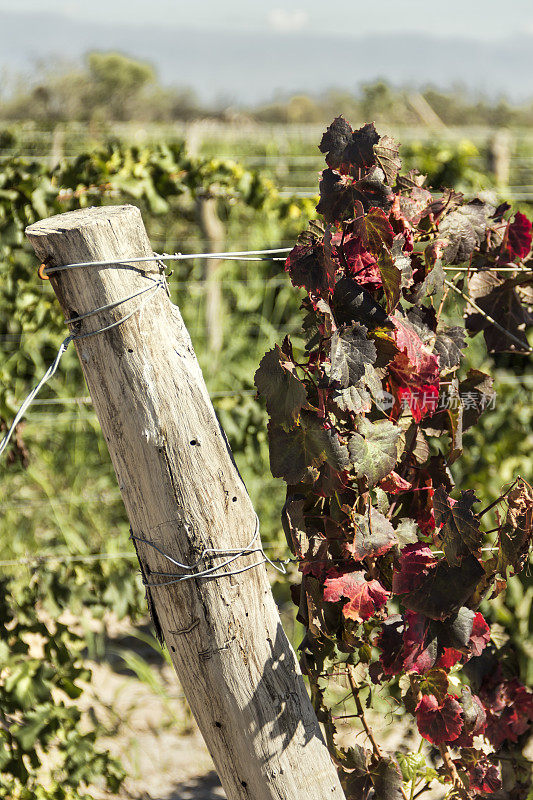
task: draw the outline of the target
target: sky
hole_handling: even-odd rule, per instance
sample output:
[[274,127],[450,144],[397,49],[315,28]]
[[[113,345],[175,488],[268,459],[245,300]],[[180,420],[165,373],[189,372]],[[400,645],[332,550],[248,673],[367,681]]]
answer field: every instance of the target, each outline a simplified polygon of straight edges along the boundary
[[0,0],[0,10],[32,13],[45,11],[95,23],[114,24],[126,21],[130,24],[142,26],[149,24],[162,25],[178,29],[195,29],[245,31],[269,30],[284,33],[333,34],[351,32],[357,37],[371,32],[383,34],[402,31],[443,36],[457,36],[487,40],[533,32],[533,0],[509,0],[504,4],[499,0],[448,0],[439,4],[423,0],[337,0],[333,3],[317,0],[284,4],[277,0],[157,0],[45,0]]
[[280,0],[80,0],[0,0],[0,96],[9,94],[19,77],[35,81],[45,68],[79,64],[90,50],[117,50],[153,64],[163,84],[193,88],[201,101],[254,105],[277,96],[300,92],[319,93],[333,87],[353,92],[363,83],[383,78],[397,86],[423,87],[429,84],[446,89],[458,85],[493,98],[504,95],[521,103],[533,98],[533,0],[446,0],[438,6],[428,0],[356,0],[301,0],[284,7]]

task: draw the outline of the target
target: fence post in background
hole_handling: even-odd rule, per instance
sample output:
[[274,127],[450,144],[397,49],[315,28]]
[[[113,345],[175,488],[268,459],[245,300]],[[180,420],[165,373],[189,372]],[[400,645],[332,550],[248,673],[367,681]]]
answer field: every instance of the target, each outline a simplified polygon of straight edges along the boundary
[[494,177],[496,185],[500,187],[507,187],[510,183],[510,166],[512,143],[511,134],[509,130],[505,129],[499,129],[491,138],[489,142],[489,169],[492,173]]
[[446,126],[420,91],[415,93],[411,93],[408,97],[408,101],[410,105],[424,125],[430,128],[438,130],[444,130]]
[[[31,225],[26,232],[39,260],[51,266],[90,261],[121,261],[110,266],[84,267],[52,273],[51,282],[67,319],[106,306],[115,305],[75,323],[77,335],[101,329],[124,318],[116,327],[75,341],[80,363],[107,443],[134,537],[144,540],[135,542],[154,622],[160,638],[165,641],[184,692],[212,756],[228,800],[338,800],[344,797],[335,769],[326,748],[293,651],[283,631],[264,565],[226,577],[197,578],[156,587],[152,585],[168,580],[162,573],[188,574],[187,570],[170,562],[163,553],[181,564],[194,564],[205,548],[233,549],[238,555],[223,571],[235,571],[261,560],[260,553],[242,555],[257,529],[255,513],[211,403],[189,337],[178,308],[172,304],[162,287],[126,302],[125,298],[146,288],[159,273],[156,261],[128,265],[128,258],[153,256],[139,210],[131,206],[109,206],[70,212]],[[224,559],[218,556],[210,562],[219,565]]]
[[[219,353],[223,344],[222,297],[218,271],[221,264],[220,259],[207,259],[204,273],[206,290],[205,302],[206,324],[208,347],[215,354]],[[196,203],[197,218],[201,233],[204,252],[215,253],[224,251],[225,242],[224,227],[217,213],[217,203],[216,198],[206,195],[197,198]]]
[[49,158],[49,167],[51,171],[60,163],[64,155],[65,129],[62,123],[59,123],[55,125],[53,132],[51,147]]

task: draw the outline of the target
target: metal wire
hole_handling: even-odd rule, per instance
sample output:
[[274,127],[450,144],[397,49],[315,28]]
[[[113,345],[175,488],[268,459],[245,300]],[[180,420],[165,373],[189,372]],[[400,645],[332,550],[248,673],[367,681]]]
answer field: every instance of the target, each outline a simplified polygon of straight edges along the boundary
[[[166,553],[154,543],[144,538],[136,536],[130,531],[130,538],[153,548],[174,565],[185,571],[185,575],[174,572],[161,572],[153,571],[149,574],[168,577],[171,579],[154,582],[143,580],[144,585],[148,587],[156,587],[167,586],[183,582],[188,580],[225,577],[236,575],[257,567],[264,563],[268,563],[281,574],[286,574],[285,562],[278,565],[265,554],[262,544],[259,541],[259,547],[253,547],[259,537],[259,519],[256,513],[256,521],[254,533],[250,541],[245,547],[240,549],[234,548],[230,549],[204,548],[197,561],[192,564],[185,564],[178,561]],[[224,568],[235,562],[238,558],[260,552],[264,559],[241,568],[227,572],[221,572]],[[198,567],[202,564],[207,557],[213,558],[231,556],[220,564],[197,571]]]
[[124,322],[140,311],[158,289],[167,287],[163,278],[156,279],[150,278],[153,285],[122,299],[72,318],[65,322],[72,324],[101,312],[115,307],[149,291],[152,293],[146,297],[129,313],[112,323],[96,330],[77,334],[70,333],[63,341],[53,362],[39,382],[31,391],[23,402],[6,434],[0,443],[0,456],[4,453],[12,437],[18,423],[34,400],[41,389],[53,376],[57,370],[58,366],[71,341],[84,339],[91,336],[111,330]]
[[48,276],[58,272],[76,268],[89,267],[128,265],[136,263],[147,263],[155,261],[176,261],[189,260],[197,258],[205,259],[234,260],[285,260],[284,258],[274,259],[252,258],[252,256],[263,256],[289,252],[293,249],[289,247],[287,248],[279,248],[264,250],[257,250],[211,253],[201,253],[187,254],[175,253],[171,254],[165,253],[160,254],[156,253],[151,256],[118,259],[101,261],[83,262],[53,267],[45,268],[44,274]]

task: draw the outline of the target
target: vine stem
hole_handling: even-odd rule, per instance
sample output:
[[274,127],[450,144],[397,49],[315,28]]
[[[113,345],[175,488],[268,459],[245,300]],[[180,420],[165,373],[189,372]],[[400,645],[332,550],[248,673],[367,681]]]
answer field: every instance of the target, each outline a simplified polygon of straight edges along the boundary
[[437,311],[436,316],[437,321],[439,320],[446,300],[448,296],[450,291],[450,287],[446,286],[445,290],[442,297],[439,307]]
[[516,484],[520,478],[516,478],[509,488],[503,493],[494,501],[484,509],[477,514],[478,520],[486,513],[501,502]]
[[[359,689],[353,677],[353,667],[349,664],[348,677],[350,686],[355,703],[358,717],[360,718],[363,728],[372,745],[373,750],[376,756],[380,759],[384,758],[383,752],[372,731],[365,717],[364,711],[359,696]],[[402,785],[401,792],[404,800],[409,800],[408,796]]]
[[450,777],[451,777],[454,788],[465,790],[465,788],[451,757],[448,747],[445,743],[439,745],[439,750],[445,767]]
[[454,284],[445,279],[445,284],[454,291],[461,296],[480,314],[511,340],[520,346],[522,355],[533,352],[532,348],[524,349],[524,342],[519,339],[501,325],[491,316],[487,313],[467,294],[462,291]]

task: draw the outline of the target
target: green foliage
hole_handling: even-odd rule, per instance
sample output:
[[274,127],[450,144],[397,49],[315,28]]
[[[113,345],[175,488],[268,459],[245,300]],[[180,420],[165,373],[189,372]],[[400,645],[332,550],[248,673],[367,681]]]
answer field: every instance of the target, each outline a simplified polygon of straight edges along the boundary
[[25,585],[4,579],[1,584],[0,673],[0,797],[12,800],[39,797],[56,800],[90,797],[82,792],[88,784],[102,782],[110,792],[118,791],[124,775],[120,765],[108,753],[97,748],[98,729],[81,727],[81,713],[75,703],[92,675],[83,665],[80,655],[86,640],[71,627],[57,621],[51,622],[43,615],[42,602],[46,590],[39,578],[39,573],[32,573]]
[[[125,551],[132,552],[128,540],[128,526],[103,438],[91,409],[75,404],[64,407],[52,405],[48,414],[36,406],[18,432],[3,468],[3,485],[0,526],[6,559],[36,555],[34,568],[19,566],[4,589],[6,606],[0,615],[15,649],[0,670],[0,692],[6,696],[0,706],[9,716],[10,739],[5,746],[15,755],[0,764],[7,798],[40,796],[56,800],[78,797],[83,785],[104,776],[110,791],[115,792],[121,775],[114,762],[94,749],[98,729],[87,732],[74,701],[89,673],[81,670],[79,651],[90,641],[80,631],[72,632],[58,621],[65,610],[78,617],[104,617],[105,611],[134,620],[145,611],[141,582],[132,559],[119,557]],[[11,157],[0,162],[0,342],[1,351],[0,416],[6,426],[24,396],[54,356],[66,332],[52,290],[37,278],[35,259],[24,239],[24,227],[40,218],[87,205],[132,202],[140,206],[153,241],[172,251],[188,236],[191,251],[204,250],[199,234],[189,239],[195,228],[195,204],[200,197],[216,196],[222,217],[232,212],[229,236],[241,235],[233,219],[238,216],[242,225],[260,210],[265,225],[250,246],[263,244],[262,236],[279,235],[279,220],[287,216],[289,230],[305,212],[306,202],[279,199],[270,180],[231,161],[188,157],[180,144],[140,148],[112,142],[50,172],[44,164]],[[231,265],[221,277],[223,298],[233,321],[224,358],[229,368],[219,371],[203,340],[205,291],[203,263],[179,263],[171,282],[203,364],[222,421],[252,493],[264,493],[264,465],[266,457],[265,417],[253,398],[232,393],[236,384],[249,391],[258,351],[284,326],[289,326],[298,304],[288,286],[282,286],[269,262],[253,264],[256,290],[250,297],[240,282],[248,276],[246,266]],[[39,399],[74,398],[87,394],[75,353],[67,351],[58,374]],[[27,632],[38,633],[50,661],[39,661],[23,643]],[[39,790],[42,759],[54,758],[58,749],[62,760]],[[264,499],[256,505],[263,517],[267,539],[275,512]],[[127,654],[130,666],[150,680],[135,654]],[[63,703],[55,693],[59,688],[71,696],[71,704]],[[57,555],[57,560],[39,564],[40,553]],[[109,559],[84,560],[105,550]],[[240,321],[242,335],[234,336],[235,319]],[[70,783],[61,777],[68,772]]]
[[469,139],[463,139],[456,143],[438,142],[431,143],[413,142],[402,146],[402,157],[407,168],[416,167],[422,173],[427,175],[427,184],[436,189],[451,187],[460,191],[474,192],[491,187],[490,178],[474,164],[480,160],[480,151]]

